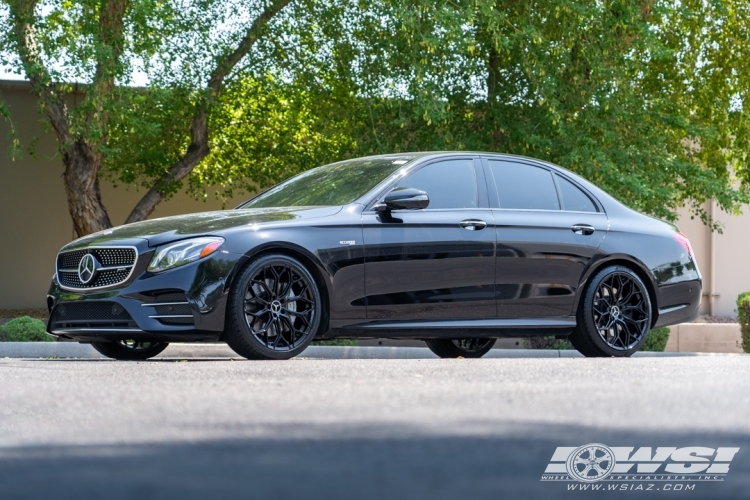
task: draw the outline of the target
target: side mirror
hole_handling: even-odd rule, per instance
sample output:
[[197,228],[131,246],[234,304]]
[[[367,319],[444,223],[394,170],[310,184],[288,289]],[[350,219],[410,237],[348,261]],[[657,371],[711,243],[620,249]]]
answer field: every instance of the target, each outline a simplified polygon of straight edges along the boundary
[[396,187],[386,195],[382,203],[378,203],[374,208],[376,212],[387,212],[391,210],[404,210],[425,209],[429,204],[429,198],[427,193],[418,189],[406,187]]

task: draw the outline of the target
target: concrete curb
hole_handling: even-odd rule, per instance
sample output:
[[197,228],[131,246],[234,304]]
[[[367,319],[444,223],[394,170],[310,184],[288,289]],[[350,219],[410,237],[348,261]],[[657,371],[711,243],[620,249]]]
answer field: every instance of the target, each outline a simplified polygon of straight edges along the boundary
[[[305,358],[328,359],[436,359],[435,355],[426,348],[411,347],[325,346],[310,346],[299,356]],[[28,358],[107,359],[89,345],[70,342],[0,342],[0,358]],[[200,344],[172,344],[157,358],[178,359],[192,359],[196,358],[211,359],[243,359],[235,353],[225,344]],[[584,356],[573,350],[492,349],[484,358],[579,358]],[[696,356],[733,356],[737,354],[709,353],[662,352],[657,353],[647,352],[638,352],[635,357],[673,357]]]

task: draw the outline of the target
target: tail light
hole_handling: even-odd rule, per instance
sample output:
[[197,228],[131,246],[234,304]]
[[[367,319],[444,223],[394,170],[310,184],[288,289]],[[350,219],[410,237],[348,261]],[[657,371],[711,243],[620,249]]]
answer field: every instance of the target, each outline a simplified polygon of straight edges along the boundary
[[690,256],[694,256],[693,250],[688,238],[682,233],[679,232],[674,235],[675,239],[682,247],[686,249],[686,250]]

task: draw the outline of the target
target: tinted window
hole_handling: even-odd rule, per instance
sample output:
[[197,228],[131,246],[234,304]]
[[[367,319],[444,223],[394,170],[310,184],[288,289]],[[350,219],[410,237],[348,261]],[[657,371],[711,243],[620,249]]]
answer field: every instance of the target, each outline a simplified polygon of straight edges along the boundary
[[415,188],[427,192],[430,199],[428,209],[476,208],[478,204],[478,199],[473,159],[465,160],[452,160],[435,163],[426,166],[413,173],[399,183],[398,186]]
[[557,193],[551,173],[545,169],[525,164],[508,162],[490,161],[490,168],[496,184],[501,208],[516,209],[560,210]]
[[572,183],[561,176],[557,176],[557,179],[563,204],[564,210],[569,211],[592,212],[597,212],[596,206],[590,198],[585,193]]
[[342,205],[350,203],[365,194],[383,180],[409,161],[378,158],[350,160],[316,168],[285,181],[239,207],[241,208]]

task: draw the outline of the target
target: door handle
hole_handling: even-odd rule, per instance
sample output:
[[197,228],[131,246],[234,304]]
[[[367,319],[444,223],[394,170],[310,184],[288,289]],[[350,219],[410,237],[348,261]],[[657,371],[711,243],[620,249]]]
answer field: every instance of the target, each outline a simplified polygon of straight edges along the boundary
[[484,229],[487,225],[484,221],[476,219],[468,219],[460,222],[460,226],[465,229],[474,231],[475,230],[480,230]]
[[576,224],[571,227],[571,229],[574,233],[584,235],[592,235],[595,231],[595,227],[585,224]]

